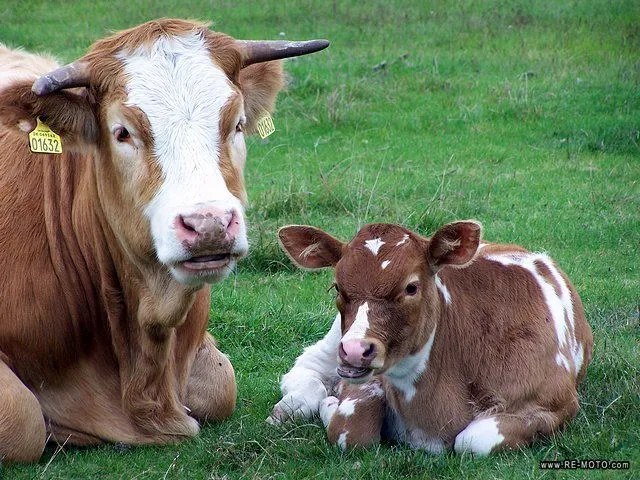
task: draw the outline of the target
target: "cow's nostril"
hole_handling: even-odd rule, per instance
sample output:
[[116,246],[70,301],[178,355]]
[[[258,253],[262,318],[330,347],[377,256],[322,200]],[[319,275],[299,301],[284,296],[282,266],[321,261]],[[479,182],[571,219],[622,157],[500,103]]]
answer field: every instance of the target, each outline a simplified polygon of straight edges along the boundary
[[376,349],[375,344],[371,343],[366,349],[363,353],[362,355],[364,359],[368,359],[372,358],[376,356]]
[[190,222],[188,218],[187,220],[184,216],[180,215],[179,218],[180,226],[186,230],[187,231],[192,232],[196,232],[196,230],[192,224]]

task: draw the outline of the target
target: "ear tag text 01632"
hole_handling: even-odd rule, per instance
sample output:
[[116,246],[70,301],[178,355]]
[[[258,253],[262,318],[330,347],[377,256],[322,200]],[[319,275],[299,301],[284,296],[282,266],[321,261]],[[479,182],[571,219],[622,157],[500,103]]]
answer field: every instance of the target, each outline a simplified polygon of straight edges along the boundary
[[51,130],[47,124],[41,121],[39,117],[37,119],[37,124],[34,130],[29,133],[29,142],[30,148],[33,153],[47,153],[62,154],[62,142],[60,136]]

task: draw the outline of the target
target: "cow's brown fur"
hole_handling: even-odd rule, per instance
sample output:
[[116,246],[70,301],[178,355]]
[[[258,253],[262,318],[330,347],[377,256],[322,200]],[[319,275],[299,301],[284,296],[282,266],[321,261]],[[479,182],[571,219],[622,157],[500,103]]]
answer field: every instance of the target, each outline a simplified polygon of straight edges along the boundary
[[[562,349],[557,341],[550,310],[534,277],[525,268],[503,265],[490,256],[529,254],[523,247],[488,243],[479,248],[480,226],[473,222],[459,222],[444,226],[430,238],[424,238],[397,225],[379,224],[365,226],[350,243],[343,243],[316,228],[299,226],[285,227],[279,232],[282,245],[296,263],[307,268],[336,267],[337,306],[340,312],[343,335],[350,329],[360,306],[367,302],[369,323],[365,338],[376,346],[377,356],[371,363],[363,357],[362,365],[373,367],[374,378],[363,386],[350,385],[339,394],[340,407],[346,400],[358,402],[352,415],[344,415],[333,405],[326,420],[330,441],[346,446],[375,444],[379,440],[383,419],[377,412],[384,409],[402,420],[402,428],[390,436],[418,447],[430,449],[427,440],[441,442],[443,448],[452,448],[457,437],[473,420],[494,419],[504,440],[488,447],[495,449],[520,447],[561,427],[577,413],[579,406],[576,388],[590,362],[593,338],[577,292],[566,276],[554,265],[568,288],[574,308],[575,338],[584,348],[584,360],[578,372],[560,365],[556,356]],[[435,328],[434,338],[426,368],[414,384],[415,394],[409,397],[389,379],[388,372],[402,360],[421,351]],[[537,273],[560,295],[560,285],[544,262],[536,261]],[[370,395],[360,394],[372,382],[382,382],[386,395],[372,399]],[[385,242],[376,254],[366,247],[366,241],[378,238]],[[436,285],[437,277],[449,291],[451,303]],[[408,282],[418,285],[417,294],[408,295],[405,290]]]
[[[258,110],[270,110],[282,82],[281,61],[241,68],[241,56],[230,37],[209,31],[204,24],[177,20],[159,20],[119,33],[96,43],[82,61],[90,65],[90,87],[60,91],[40,98],[30,91],[34,76],[51,70],[50,60],[45,60],[0,87],[0,250],[3,256],[3,274],[0,278],[0,458],[9,461],[36,461],[45,443],[45,426],[54,439],[71,444],[91,444],[107,441],[134,443],[157,443],[180,440],[198,433],[198,421],[227,418],[235,408],[236,389],[233,368],[206,330],[210,304],[210,288],[194,288],[178,283],[156,259],[148,226],[141,211],[161,183],[161,171],[148,152],[147,171],[131,179],[116,160],[108,141],[110,133],[105,121],[107,110],[117,104],[140,132],[150,153],[152,142],[146,117],[136,108],[122,106],[125,98],[122,64],[113,55],[153,41],[160,35],[179,35],[196,30],[208,40],[213,60],[226,72],[235,91],[245,100],[249,125]],[[63,138],[63,155],[31,154],[26,133],[19,128],[26,122],[33,126],[38,115]],[[221,152],[221,170],[230,191],[241,199],[246,199],[242,168],[231,161],[229,153]]]

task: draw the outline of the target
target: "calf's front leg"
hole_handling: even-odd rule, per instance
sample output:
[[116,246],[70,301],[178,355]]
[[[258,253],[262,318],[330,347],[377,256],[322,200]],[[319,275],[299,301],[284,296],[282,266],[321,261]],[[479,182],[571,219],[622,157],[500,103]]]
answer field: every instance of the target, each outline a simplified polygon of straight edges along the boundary
[[297,358],[293,368],[283,376],[280,384],[283,397],[274,407],[267,421],[273,424],[277,424],[292,418],[300,418],[307,419],[317,414],[321,403],[326,397],[339,378],[336,373],[338,349],[341,337],[341,326],[340,315],[338,314],[326,336],[315,344],[305,349],[303,353]]

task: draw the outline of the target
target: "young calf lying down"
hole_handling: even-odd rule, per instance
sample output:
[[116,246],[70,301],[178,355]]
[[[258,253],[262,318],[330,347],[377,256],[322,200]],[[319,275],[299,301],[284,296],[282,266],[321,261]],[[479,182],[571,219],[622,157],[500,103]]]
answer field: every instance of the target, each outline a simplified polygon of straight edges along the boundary
[[269,420],[272,424],[293,416],[308,417],[318,412],[328,430],[329,440],[343,448],[376,444],[381,438],[401,442],[436,453],[451,449],[479,454],[527,445],[537,437],[551,434],[574,416],[579,408],[576,388],[591,358],[592,334],[579,297],[568,278],[545,253],[531,253],[518,246],[480,242],[481,225],[472,221],[460,221],[443,226],[429,239],[396,225],[374,224],[363,227],[352,241],[346,244],[315,228],[304,226],[287,226],[278,231],[282,246],[294,262],[307,270],[334,266],[338,314],[327,336],[304,351],[281,381],[283,398],[274,408]]

